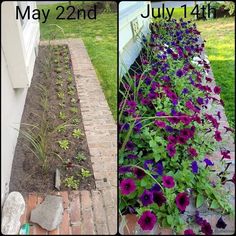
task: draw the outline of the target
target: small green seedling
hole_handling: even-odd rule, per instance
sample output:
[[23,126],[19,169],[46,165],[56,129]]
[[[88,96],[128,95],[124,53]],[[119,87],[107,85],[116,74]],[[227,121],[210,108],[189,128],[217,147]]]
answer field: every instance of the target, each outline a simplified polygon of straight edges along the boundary
[[72,113],[77,113],[78,111],[77,107],[71,107],[70,110]]
[[62,72],[62,68],[56,68],[55,71],[57,73],[61,73]]
[[65,113],[61,111],[59,113],[59,117],[61,120],[65,120],[67,117]]
[[59,105],[62,109],[63,108],[66,106],[64,103],[59,103]]
[[81,171],[81,175],[83,179],[91,176],[92,175],[89,170],[87,170],[82,168]]
[[74,179],[74,176],[70,176],[72,177],[67,177],[63,182],[65,186],[75,190],[77,190],[79,186],[79,180]]
[[71,90],[66,93],[69,95],[73,95],[71,96],[75,95],[75,92],[73,90]]
[[79,124],[79,119],[78,118],[74,118],[72,121],[72,124]]
[[63,139],[63,140],[58,141],[59,145],[62,149],[67,150],[69,147],[69,141],[67,139]]
[[83,161],[87,160],[86,159],[86,158],[82,153],[78,153],[76,157],[75,158],[78,162]]
[[66,127],[63,123],[62,125],[60,125],[56,128],[57,132],[62,133],[60,132],[65,132],[66,131]]
[[72,134],[74,138],[79,138],[84,135],[82,134],[80,129],[74,129]]
[[68,77],[68,82],[72,82],[73,80],[73,78],[70,74]]
[[62,92],[58,92],[60,93],[57,93],[58,98],[63,100],[64,98],[64,93]]
[[61,86],[62,88],[63,84],[63,81],[61,80],[56,80],[56,85]]
[[76,103],[76,99],[74,98],[72,98],[71,101],[71,103],[75,104]]

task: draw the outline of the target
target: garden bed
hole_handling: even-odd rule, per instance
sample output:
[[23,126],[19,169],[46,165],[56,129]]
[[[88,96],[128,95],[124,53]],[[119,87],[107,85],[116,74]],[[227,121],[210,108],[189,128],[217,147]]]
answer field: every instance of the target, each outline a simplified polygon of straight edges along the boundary
[[55,174],[57,168],[60,173],[61,185],[60,190],[84,189],[90,190],[95,188],[95,184],[91,162],[82,120],[75,81],[72,71],[72,66],[68,46],[49,46],[40,47],[31,84],[26,99],[25,106],[21,122],[20,131],[13,162],[10,186],[10,191],[31,192],[45,193],[55,190]]
[[[222,89],[214,84],[208,59],[202,57],[204,50],[204,43],[199,40],[200,32],[196,29],[196,25],[190,22],[173,21],[167,22],[162,21],[150,25],[151,34],[142,41],[143,49],[136,61],[125,76],[121,79],[119,97],[119,183],[120,187],[119,202],[120,212],[123,216],[129,214],[137,214],[137,222],[143,233],[148,233],[158,225],[158,228],[170,228],[174,233],[197,234],[201,233],[209,235],[213,233],[209,220],[202,215],[202,210],[217,214],[231,214],[233,210],[230,200],[230,195],[222,185],[227,181],[230,185],[235,183],[235,175],[227,173],[227,165],[225,160],[230,159],[230,152],[222,141],[223,132],[221,128],[222,112],[218,107],[224,104],[219,95]],[[208,157],[215,151],[219,151],[222,159],[217,161]],[[216,226],[222,229],[226,227],[221,217]]]

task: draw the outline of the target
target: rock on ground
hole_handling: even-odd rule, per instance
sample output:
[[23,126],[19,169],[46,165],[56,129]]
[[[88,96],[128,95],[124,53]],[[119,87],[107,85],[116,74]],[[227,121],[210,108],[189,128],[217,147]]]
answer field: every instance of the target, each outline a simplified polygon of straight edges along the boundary
[[25,207],[25,202],[23,196],[18,192],[11,192],[6,199],[6,200],[3,206],[2,213],[2,219],[1,230],[2,234],[7,235],[17,235],[19,231],[20,227],[20,218],[23,213],[24,213]]
[[35,208],[33,209],[31,213],[30,220],[31,222],[39,224],[41,227],[49,231],[51,231],[57,228],[60,224],[62,220],[63,214],[63,204],[62,197],[60,196],[51,195],[47,195],[44,201]]

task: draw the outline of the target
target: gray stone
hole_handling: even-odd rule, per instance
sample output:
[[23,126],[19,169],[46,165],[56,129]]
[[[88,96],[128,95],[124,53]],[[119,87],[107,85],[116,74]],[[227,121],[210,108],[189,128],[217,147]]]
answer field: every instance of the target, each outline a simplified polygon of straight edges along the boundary
[[60,224],[62,220],[63,214],[63,201],[61,196],[49,195],[47,195],[44,201],[35,208],[33,209],[31,213],[30,220],[31,222],[39,224],[41,227],[49,231],[51,231],[57,228]]
[[61,181],[60,178],[60,172],[57,168],[56,170],[55,177],[55,188],[58,190],[60,190]]
[[2,234],[7,235],[17,235],[19,231],[20,227],[20,218],[23,213],[24,213],[25,207],[25,202],[23,196],[18,192],[11,192],[6,199],[6,200],[3,206],[2,213],[2,219],[1,230]]

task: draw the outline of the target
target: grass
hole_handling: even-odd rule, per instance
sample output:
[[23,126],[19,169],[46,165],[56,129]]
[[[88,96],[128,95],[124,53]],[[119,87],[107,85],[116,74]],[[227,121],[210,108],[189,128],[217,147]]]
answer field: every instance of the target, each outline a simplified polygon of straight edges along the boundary
[[197,22],[197,27],[201,34],[202,38],[206,40],[205,47],[206,45],[206,53],[210,61],[214,76],[216,80],[217,85],[221,86],[222,90],[221,97],[224,101],[225,105],[225,110],[228,121],[231,127],[234,127],[235,123],[235,85],[235,74],[234,70],[235,66],[235,57],[234,59],[235,51],[235,43],[234,45],[235,37],[235,33],[234,29],[235,25],[234,17],[229,17],[227,18],[222,18],[214,19],[206,21],[201,21]]
[[[50,13],[46,23],[42,23],[43,20],[40,21],[41,40],[50,39],[52,32],[56,32],[56,39],[65,38],[82,38],[84,42],[89,55],[94,66],[99,80],[109,105],[115,120],[117,116],[117,13],[107,13],[97,14],[97,19],[95,20],[86,19],[72,20],[57,20],[56,18],[61,10],[57,12],[56,8],[59,4],[67,8],[68,2],[50,5],[43,5],[39,6],[39,9],[50,9]],[[64,36],[56,26],[51,24],[55,24],[61,27],[64,31]],[[65,11],[63,16],[68,16],[69,12]],[[76,5],[81,4],[81,2],[72,3],[72,5]]]
[[[235,61],[234,56],[235,52],[234,37],[235,33],[234,29],[235,25],[234,17],[225,17],[227,18],[210,19],[205,21],[201,20],[197,21],[196,20],[197,28],[201,33],[202,38],[206,41],[205,45],[206,53],[210,62],[216,83],[222,88],[221,97],[224,101],[225,105],[225,110],[228,121],[230,126],[234,128],[235,122],[235,86],[234,88],[235,80],[235,72],[234,74]],[[193,8],[194,7],[187,7],[187,18],[184,18],[184,8],[175,8],[172,18],[178,19],[182,18],[185,20],[193,20],[194,16],[190,14]]]

